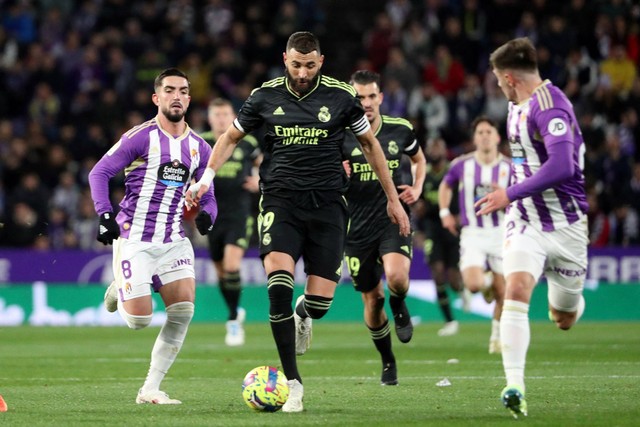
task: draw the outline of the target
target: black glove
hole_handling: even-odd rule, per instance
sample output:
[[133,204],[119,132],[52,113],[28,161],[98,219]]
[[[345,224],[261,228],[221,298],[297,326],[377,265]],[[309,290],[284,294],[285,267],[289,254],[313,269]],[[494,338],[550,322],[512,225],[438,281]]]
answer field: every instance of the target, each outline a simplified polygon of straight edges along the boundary
[[195,219],[196,226],[200,234],[204,236],[210,231],[211,231],[213,227],[213,223],[209,214],[201,210]]
[[113,240],[119,237],[120,233],[119,225],[118,225],[112,212],[107,212],[100,216],[97,240],[101,242],[105,245],[109,245],[113,243]]

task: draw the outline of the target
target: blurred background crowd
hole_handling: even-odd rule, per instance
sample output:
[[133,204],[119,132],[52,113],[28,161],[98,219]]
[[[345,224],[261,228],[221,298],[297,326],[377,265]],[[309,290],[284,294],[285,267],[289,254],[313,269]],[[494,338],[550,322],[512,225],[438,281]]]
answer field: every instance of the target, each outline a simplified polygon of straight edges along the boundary
[[[88,188],[87,175],[92,166],[125,131],[157,114],[151,98],[154,77],[164,68],[177,66],[190,76],[192,101],[187,120],[196,131],[207,131],[206,107],[214,97],[229,98],[237,109],[252,90],[264,81],[283,74],[282,56],[288,36],[294,31],[308,30],[318,34],[325,57],[324,73],[346,81],[355,69],[369,68],[382,74],[385,95],[382,113],[411,119],[423,146],[432,138],[444,138],[450,158],[470,150],[469,124],[481,113],[504,125],[508,106],[488,66],[488,53],[511,37],[528,36],[538,47],[541,74],[562,88],[573,103],[586,141],[585,170],[590,208],[589,219],[592,246],[626,246],[640,243],[638,216],[640,209],[640,4],[630,0],[317,0],[0,0],[0,242],[0,246],[46,249],[76,248],[97,249],[103,246],[95,240],[98,222]],[[112,182],[114,207],[122,197],[122,175]]]

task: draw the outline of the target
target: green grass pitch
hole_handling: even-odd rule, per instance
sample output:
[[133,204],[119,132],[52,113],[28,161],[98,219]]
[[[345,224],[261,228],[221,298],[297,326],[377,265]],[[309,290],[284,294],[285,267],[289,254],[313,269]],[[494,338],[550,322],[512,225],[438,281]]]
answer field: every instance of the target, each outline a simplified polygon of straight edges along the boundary
[[[527,394],[529,417],[515,421],[497,398],[504,384],[500,356],[487,354],[489,322],[462,323],[460,333],[452,337],[437,337],[436,332],[441,323],[424,323],[417,325],[412,342],[402,345],[394,338],[394,347],[398,363],[400,385],[396,387],[379,386],[380,362],[364,326],[356,322],[331,322],[315,321],[312,348],[298,360],[305,387],[305,412],[297,414],[252,412],[241,400],[241,382],[246,372],[259,365],[279,363],[268,325],[259,321],[247,324],[247,345],[237,348],[224,347],[224,324],[193,324],[182,352],[163,384],[163,389],[184,403],[175,406],[135,405],[135,397],[148,368],[149,353],[158,332],[157,327],[135,332],[123,327],[85,328],[48,328],[20,327],[0,329],[0,391],[10,410],[0,414],[0,426],[253,426],[493,426],[521,424],[531,426],[634,426],[640,424],[640,322],[582,322],[569,332],[558,331],[550,322],[534,322],[527,366]],[[445,377],[451,386],[435,386]]]

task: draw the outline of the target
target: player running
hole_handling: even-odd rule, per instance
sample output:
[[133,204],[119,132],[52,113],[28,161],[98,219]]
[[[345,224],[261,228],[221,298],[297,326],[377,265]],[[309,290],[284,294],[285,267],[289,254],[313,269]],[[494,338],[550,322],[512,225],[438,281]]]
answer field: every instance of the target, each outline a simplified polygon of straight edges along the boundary
[[[406,343],[412,339],[413,327],[405,299],[409,286],[409,272],[412,255],[412,237],[401,235],[397,224],[392,223],[386,213],[386,196],[364,155],[354,134],[347,134],[343,148],[343,154],[350,179],[349,189],[346,195],[349,207],[350,223],[345,250],[346,263],[357,291],[361,292],[364,308],[364,319],[374,344],[382,359],[381,385],[398,385],[396,360],[393,353],[389,322],[384,309],[385,293],[381,278],[384,270],[390,295],[389,304],[394,318],[396,334],[401,342]],[[391,175],[405,209],[409,214],[409,206],[417,201],[421,193],[426,173],[425,157],[417,141],[411,125],[407,120],[380,115],[380,106],[383,100],[383,94],[380,89],[380,76],[374,72],[362,70],[352,74],[351,82],[365,110],[366,116],[383,149]],[[413,179],[405,179],[401,165],[404,155],[410,157]]]

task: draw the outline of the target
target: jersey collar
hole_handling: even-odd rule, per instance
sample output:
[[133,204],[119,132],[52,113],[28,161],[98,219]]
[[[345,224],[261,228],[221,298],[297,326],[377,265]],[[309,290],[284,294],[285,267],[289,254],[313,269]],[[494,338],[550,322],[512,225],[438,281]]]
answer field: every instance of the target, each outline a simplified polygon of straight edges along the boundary
[[316,90],[320,84],[322,77],[321,75],[318,75],[317,81],[315,86],[307,93],[303,96],[301,97],[292,90],[289,85],[289,80],[286,76],[285,78],[285,84],[288,91],[294,96],[300,100],[304,99]]
[[171,134],[162,128],[161,125],[160,121],[156,116],[156,123],[159,130],[164,134],[171,140],[179,140],[177,141],[184,139],[190,133],[190,129],[189,125],[185,122],[185,129],[183,133],[179,136],[175,137]]

